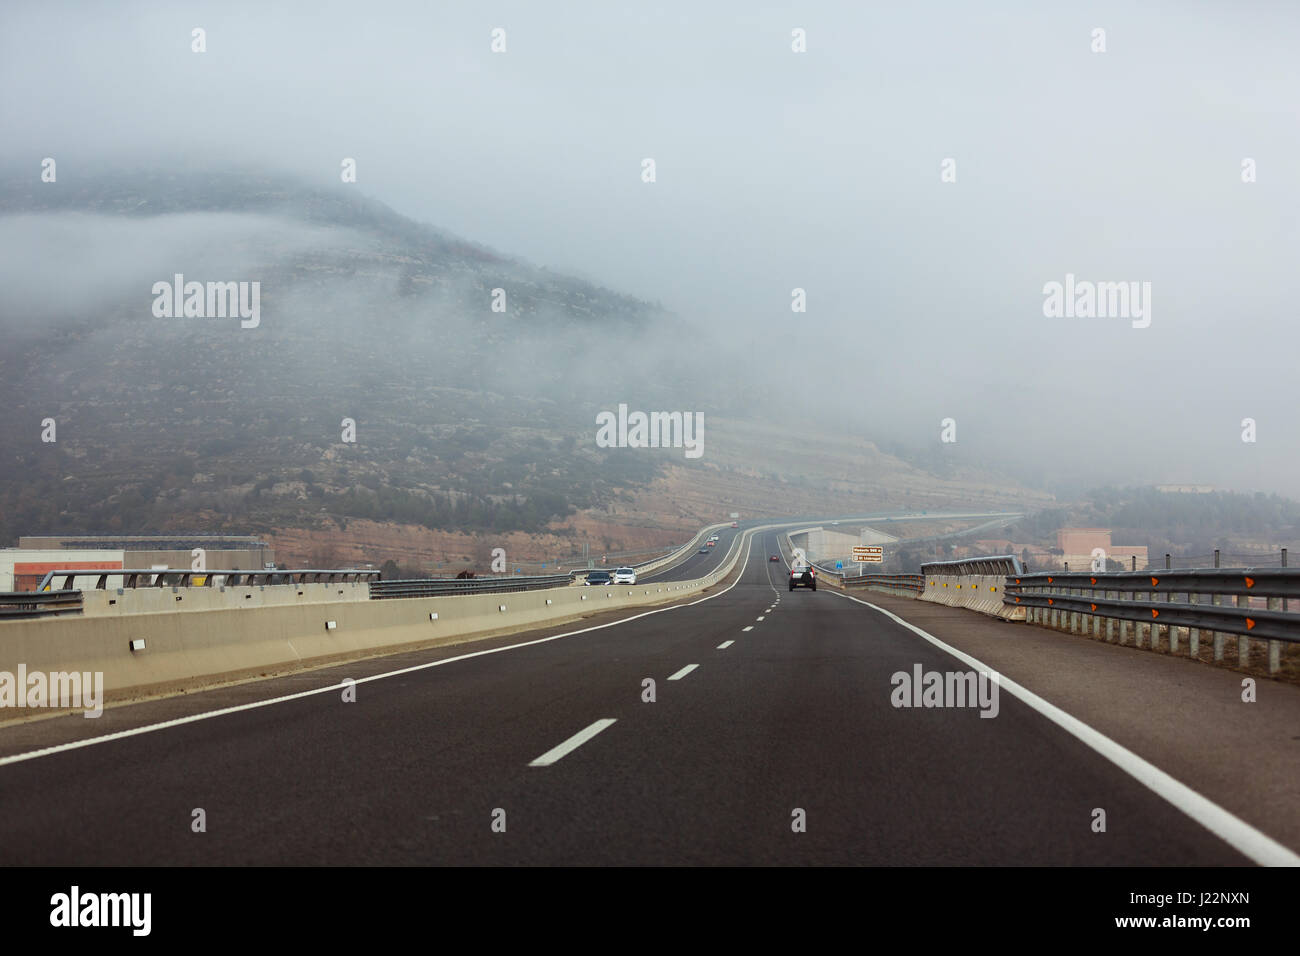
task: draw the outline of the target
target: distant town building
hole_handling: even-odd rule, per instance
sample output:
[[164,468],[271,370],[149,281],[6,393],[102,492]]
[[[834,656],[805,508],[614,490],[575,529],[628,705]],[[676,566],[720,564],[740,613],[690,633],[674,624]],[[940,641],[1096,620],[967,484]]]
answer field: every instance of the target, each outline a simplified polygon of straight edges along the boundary
[[1206,494],[1214,492],[1214,487],[1210,485],[1188,484],[1162,484],[1154,486],[1156,491],[1167,493],[1196,494]]
[[1073,571],[1088,570],[1091,566],[1095,550],[1100,548],[1108,559],[1122,562],[1127,569],[1133,567],[1135,557],[1137,570],[1147,569],[1149,562],[1147,546],[1112,545],[1110,529],[1098,528],[1064,528],[1057,531],[1058,549],[1061,553],[1056,558]]
[[[46,572],[58,570],[119,570],[123,568],[124,551],[118,550],[70,549],[28,549],[0,549],[0,592],[13,591],[36,591]],[[110,577],[107,583],[111,586],[122,586],[120,577]]]

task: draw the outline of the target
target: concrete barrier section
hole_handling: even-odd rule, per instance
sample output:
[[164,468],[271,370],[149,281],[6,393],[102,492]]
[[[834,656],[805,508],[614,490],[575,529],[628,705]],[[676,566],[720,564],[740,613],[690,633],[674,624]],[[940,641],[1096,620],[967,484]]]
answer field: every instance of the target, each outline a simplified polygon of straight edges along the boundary
[[925,586],[918,599],[955,607],[963,607],[1007,620],[1026,621],[1026,609],[1003,604],[1003,593],[1006,577],[1002,575],[951,575],[930,573],[925,576]]
[[580,586],[504,593],[370,600],[366,584],[295,584],[244,588],[167,587],[84,591],[83,615],[7,621],[0,625],[0,669],[16,673],[21,662],[29,672],[86,671],[104,673],[105,700],[112,701],[205,686],[392,652],[497,635],[576,620],[607,610],[663,604],[709,589],[730,574],[749,548],[750,535],[738,536],[720,568],[698,579],[603,588]]

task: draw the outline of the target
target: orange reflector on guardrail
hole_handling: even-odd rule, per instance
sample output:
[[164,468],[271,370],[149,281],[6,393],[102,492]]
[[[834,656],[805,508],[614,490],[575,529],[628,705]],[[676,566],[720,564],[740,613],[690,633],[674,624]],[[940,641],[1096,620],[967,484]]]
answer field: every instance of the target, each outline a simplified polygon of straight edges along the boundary
[[1151,577],[1151,582],[1153,587],[1157,587],[1159,583],[1159,579],[1155,577]]
[[1246,620],[1248,630],[1252,630],[1256,623],[1254,619],[1248,618]]
[[1245,580],[1246,586],[1248,589],[1253,587],[1255,583],[1254,579],[1246,575]]
[[1157,618],[1159,614],[1159,610],[1152,609],[1151,611],[1153,619]]

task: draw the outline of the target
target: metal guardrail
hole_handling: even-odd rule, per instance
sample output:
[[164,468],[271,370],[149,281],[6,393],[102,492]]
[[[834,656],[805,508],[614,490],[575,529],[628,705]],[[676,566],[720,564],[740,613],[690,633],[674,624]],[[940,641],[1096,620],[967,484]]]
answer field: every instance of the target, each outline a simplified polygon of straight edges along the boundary
[[1104,625],[1106,641],[1117,639],[1122,645],[1131,636],[1140,648],[1145,638],[1155,647],[1162,633],[1167,636],[1171,653],[1177,653],[1182,632],[1186,633],[1190,656],[1198,656],[1201,634],[1211,634],[1215,661],[1223,659],[1225,636],[1237,636],[1239,666],[1249,665],[1250,639],[1268,640],[1268,664],[1271,674],[1280,669],[1281,643],[1300,643],[1300,614],[1288,610],[1289,599],[1300,597],[1300,569],[1224,569],[1158,570],[1136,573],[1043,573],[1008,577],[1002,602],[1027,608],[1030,622],[1100,636]]
[[845,574],[842,569],[836,569],[813,563],[819,575],[834,579],[838,586],[844,588],[856,587],[914,591],[920,593],[924,588],[924,576],[916,574],[886,573]]
[[[38,592],[45,592],[53,588],[55,581],[63,580],[62,590],[106,590],[109,578],[122,578],[122,588],[179,587],[244,587],[314,583],[344,583],[364,581],[379,577],[379,570],[298,569],[276,570],[208,570],[204,571],[159,569],[63,569],[48,571],[38,586]],[[96,583],[81,589],[76,588],[77,580],[94,578]]]
[[83,596],[80,590],[60,590],[60,591],[0,593],[0,619],[27,618],[73,614],[81,614],[83,609]]
[[372,581],[369,585],[369,597],[373,600],[399,598],[428,597],[461,594],[514,592],[568,586],[572,579],[570,573],[544,576],[509,576],[466,579],[421,579]]
[[1054,586],[1075,589],[1100,590],[1117,590],[1171,594],[1200,593],[1262,597],[1300,598],[1300,569],[1260,568],[1235,568],[1229,569],[1152,570],[1137,572],[1086,573],[1082,572],[1043,572],[1016,576],[1014,583],[1036,590]]
[[895,574],[874,573],[854,576],[846,576],[842,578],[844,587],[883,587],[920,592],[924,589],[924,576],[917,574]]

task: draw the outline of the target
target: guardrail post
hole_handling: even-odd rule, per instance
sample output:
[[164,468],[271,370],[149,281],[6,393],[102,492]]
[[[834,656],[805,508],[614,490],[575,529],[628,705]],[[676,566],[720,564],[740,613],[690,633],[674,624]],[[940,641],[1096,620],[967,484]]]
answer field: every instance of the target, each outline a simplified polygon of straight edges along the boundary
[[[1285,569],[1288,565],[1288,548],[1281,548],[1281,566]],[[1288,598],[1282,598],[1281,608],[1284,612],[1288,610]]]
[[[1243,668],[1249,667],[1250,645],[1250,638],[1243,634],[1237,634],[1238,665]],[[1249,597],[1246,595],[1237,595],[1237,604],[1238,608],[1249,608]]]
[[[1137,623],[1134,630],[1135,646],[1141,649],[1144,645],[1144,639],[1149,632],[1150,625],[1143,623]],[[1134,600],[1146,601],[1148,596],[1146,592],[1134,593]]]
[[[1171,625],[1166,628],[1168,635],[1169,651],[1171,655],[1177,655],[1179,644],[1179,636],[1178,632],[1181,628]],[[1170,592],[1167,596],[1167,601],[1172,601],[1174,593]]]
[[[1213,660],[1217,662],[1224,660],[1224,647],[1226,634],[1225,636],[1224,632],[1217,631],[1212,632],[1213,638]],[[1218,594],[1214,594],[1211,600],[1214,606],[1222,606],[1222,595]],[[1215,556],[1215,566],[1218,567],[1218,552],[1216,549]]]
[[[1109,643],[1115,642],[1115,626],[1116,620],[1112,617],[1107,617],[1105,621],[1105,640]],[[1111,598],[1112,593],[1109,589],[1102,592],[1105,599]]]
[[[1200,630],[1197,628],[1189,628],[1188,632],[1189,644],[1189,657],[1194,658],[1199,658],[1199,644]],[[1195,605],[1199,603],[1199,594],[1189,592],[1188,599],[1190,605]]]
[[[1270,640],[1267,645],[1268,651],[1268,668],[1270,674],[1276,674],[1280,669],[1280,661],[1282,641]],[[1268,610],[1282,610],[1283,599],[1272,597],[1267,600]]]

